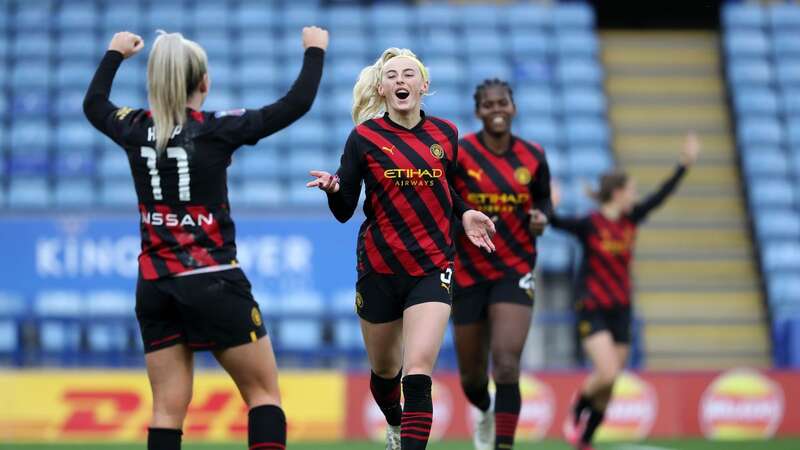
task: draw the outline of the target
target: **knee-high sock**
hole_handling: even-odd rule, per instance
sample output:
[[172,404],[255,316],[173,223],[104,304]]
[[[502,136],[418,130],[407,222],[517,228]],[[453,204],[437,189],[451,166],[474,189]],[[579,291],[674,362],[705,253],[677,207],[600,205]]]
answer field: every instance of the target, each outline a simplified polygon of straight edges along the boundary
[[381,378],[372,371],[370,381],[370,390],[377,404],[385,416],[388,424],[392,426],[397,426],[401,425],[401,418],[402,410],[400,401],[401,397],[401,380],[402,368],[395,378],[389,379]]
[[180,450],[181,446],[181,440],[182,432],[180,429],[148,428],[147,449],[150,450]]
[[513,384],[497,384],[495,403],[495,431],[496,435],[495,446],[495,450],[507,450],[513,448],[514,439],[521,407],[521,398],[519,384],[514,382]]
[[426,448],[430,433],[432,423],[433,409],[431,393],[432,383],[430,376],[419,374],[405,376],[402,382],[405,401],[402,415],[401,434],[401,449],[406,450],[422,450]]
[[470,403],[483,412],[487,411],[490,407],[491,401],[488,389],[488,378],[485,382],[479,385],[462,385],[463,390]]
[[586,395],[586,394],[581,392],[573,408],[573,415],[574,425],[577,425],[583,412],[591,407],[591,398]]
[[581,441],[586,444],[590,444],[597,429],[603,421],[605,412],[601,411],[594,407],[590,407],[590,414],[588,419],[586,423],[586,427],[581,438]]
[[286,421],[284,413],[280,407],[275,405],[262,405],[250,409],[248,416],[249,420],[248,425],[248,434],[249,450],[284,450],[286,445]]

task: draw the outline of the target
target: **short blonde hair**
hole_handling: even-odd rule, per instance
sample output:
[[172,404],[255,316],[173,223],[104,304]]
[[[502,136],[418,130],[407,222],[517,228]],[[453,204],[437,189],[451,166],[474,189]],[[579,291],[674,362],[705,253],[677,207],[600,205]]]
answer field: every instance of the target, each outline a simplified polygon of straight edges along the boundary
[[353,97],[352,118],[355,124],[359,124],[376,117],[386,109],[385,100],[378,93],[377,88],[380,83],[385,64],[390,60],[396,57],[405,57],[414,60],[419,68],[424,81],[429,82],[429,73],[426,67],[410,49],[393,48],[385,50],[375,63],[362,69],[353,90]]

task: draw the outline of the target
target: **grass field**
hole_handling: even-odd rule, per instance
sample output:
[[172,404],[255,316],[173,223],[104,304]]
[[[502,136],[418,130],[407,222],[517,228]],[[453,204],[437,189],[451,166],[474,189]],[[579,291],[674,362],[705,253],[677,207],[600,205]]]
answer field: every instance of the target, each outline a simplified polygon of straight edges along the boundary
[[[701,440],[666,440],[650,441],[643,443],[609,443],[596,445],[597,450],[795,450],[800,449],[800,439],[779,439],[781,440],[735,442],[712,442]],[[0,443],[0,450],[144,450],[145,444],[4,444]],[[293,444],[288,447],[292,450],[379,450],[384,447],[380,443],[366,442],[344,442],[342,443],[313,443]],[[569,446],[561,442],[555,441],[547,441],[538,443],[522,443],[515,446],[516,450],[571,450]],[[189,443],[183,445],[183,450],[240,450],[246,448],[244,444],[207,444]],[[427,447],[432,450],[471,450],[472,446],[470,442],[447,441],[443,442],[432,443]]]

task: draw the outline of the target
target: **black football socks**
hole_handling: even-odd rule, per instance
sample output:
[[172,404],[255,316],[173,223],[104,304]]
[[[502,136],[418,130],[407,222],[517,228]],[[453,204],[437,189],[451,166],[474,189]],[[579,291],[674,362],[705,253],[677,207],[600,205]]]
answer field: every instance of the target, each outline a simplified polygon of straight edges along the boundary
[[405,400],[402,414],[401,433],[401,446],[403,450],[422,450],[426,448],[430,433],[432,423],[433,409],[431,393],[432,383],[430,376],[421,374],[414,374],[403,377],[402,384],[403,392]]
[[495,450],[508,450],[513,448],[514,438],[518,422],[521,405],[521,398],[519,384],[515,383],[512,384],[496,384],[495,412]]
[[248,441],[250,450],[284,450],[286,445],[286,419],[284,413],[280,407],[275,405],[262,405],[250,409],[248,416]]
[[147,450],[180,450],[181,444],[182,430],[178,429],[154,428],[148,428]]
[[388,424],[392,426],[397,426],[401,425],[402,413],[401,402],[401,378],[402,370],[392,379],[381,378],[372,371],[370,381],[370,389],[375,401],[383,413]]

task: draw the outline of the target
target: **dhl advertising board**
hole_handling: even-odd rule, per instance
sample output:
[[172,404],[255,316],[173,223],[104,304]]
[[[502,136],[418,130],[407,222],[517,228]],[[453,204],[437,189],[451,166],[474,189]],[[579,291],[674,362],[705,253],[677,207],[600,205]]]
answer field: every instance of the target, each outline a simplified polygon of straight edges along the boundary
[[[597,438],[602,441],[637,441],[652,437],[704,437],[717,440],[759,439],[800,434],[800,372],[756,371],[745,368],[724,372],[661,372],[625,373],[615,386],[614,395]],[[0,442],[25,441],[139,441],[144,440],[151,407],[150,392],[144,372],[30,371],[7,371],[0,374]],[[383,439],[385,423],[370,394],[368,373],[308,372],[284,371],[279,378],[291,441],[331,441],[347,439]],[[196,376],[193,399],[184,427],[185,439],[207,441],[242,441],[246,438],[247,424],[246,408],[229,378],[223,372],[198,372]],[[535,441],[547,438],[560,438],[563,425],[576,390],[585,376],[584,372],[524,374],[521,381],[522,407],[517,436],[520,441]],[[433,386],[434,413],[433,440],[470,437],[473,410],[463,397],[456,374],[444,373],[435,375]]]

